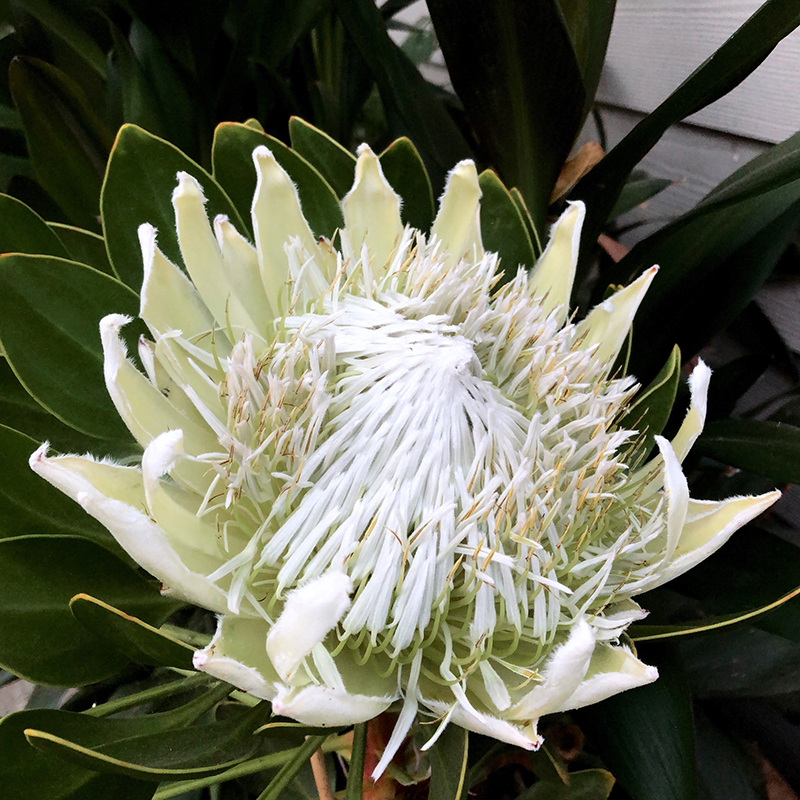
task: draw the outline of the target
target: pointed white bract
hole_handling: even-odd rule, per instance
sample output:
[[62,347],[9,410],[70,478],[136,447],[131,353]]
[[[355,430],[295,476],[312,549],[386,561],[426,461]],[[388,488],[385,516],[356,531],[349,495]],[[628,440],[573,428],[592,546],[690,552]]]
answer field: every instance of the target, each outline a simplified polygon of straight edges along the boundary
[[420,713],[439,719],[434,739],[451,723],[530,749],[540,745],[537,723],[541,715],[577,708],[657,678],[620,640],[627,626],[646,615],[633,598],[685,571],[718,548],[740,527],[777,500],[777,493],[711,503],[691,499],[681,463],[704,426],[710,370],[700,361],[690,378],[691,406],[673,442],[656,436],[658,452],[632,473],[623,446],[640,435],[618,424],[639,388],[634,378],[611,373],[656,268],[609,297],[575,325],[567,320],[585,208],[575,202],[553,226],[550,243],[529,276],[521,270],[498,289],[499,257],[482,249],[479,183],[473,162],[463,161],[452,170],[430,233],[402,226],[401,200],[384,177],[378,157],[366,146],[360,149],[353,189],[342,201],[345,227],[333,241],[317,240],[303,214],[298,190],[266,146],[254,150],[253,244],[224,217],[208,220],[202,188],[189,174],[179,174],[173,200],[184,271],[161,254],[152,225],[139,228],[144,268],[140,314],[153,336],[138,343],[144,374],[129,359],[120,333],[129,318],[111,313],[101,321],[105,381],[114,404],[144,451],[140,468],[36,451],[30,465],[106,525],[131,556],[175,594],[221,614],[211,645],[195,654],[195,666],[273,704],[276,712],[315,726],[350,726],[395,707],[399,720],[374,774],[383,771]]

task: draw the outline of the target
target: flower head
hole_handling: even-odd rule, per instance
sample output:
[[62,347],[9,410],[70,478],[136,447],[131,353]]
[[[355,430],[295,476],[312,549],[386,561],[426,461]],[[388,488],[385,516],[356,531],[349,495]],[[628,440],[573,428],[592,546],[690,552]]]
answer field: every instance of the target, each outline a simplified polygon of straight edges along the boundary
[[220,614],[213,643],[195,655],[195,666],[272,702],[276,711],[312,725],[342,726],[364,721],[397,704],[399,720],[378,771],[382,771],[418,713],[530,748],[538,747],[537,720],[544,714],[583,706],[658,677],[620,638],[628,625],[646,615],[633,598],[683,572],[721,546],[733,531],[775,501],[777,494],[710,502],[691,500],[680,464],[703,427],[710,370],[701,362],[691,375],[691,406],[675,439],[657,438],[658,456],[641,466],[626,460],[639,433],[619,424],[639,385],[612,370],[655,268],[606,300],[576,325],[568,317],[584,208],[573,203],[555,224],[546,250],[531,271],[521,268],[499,287],[498,257],[481,247],[479,182],[471,161],[452,170],[430,233],[402,226],[401,200],[384,178],[378,158],[363,145],[336,242],[316,239],[305,219],[295,187],[266,146],[252,153],[258,182],[253,202],[253,245],[223,217],[208,221],[201,185],[182,172],[173,195],[178,240],[188,276],[160,252],[152,225],[139,228],[145,272],[140,315],[153,335],[138,344],[144,374],[128,358],[119,331],[130,319],[112,314],[101,321],[107,387],[120,414],[145,451],[140,468],[37,450],[31,466],[105,524],[134,559],[163,582],[164,590]]

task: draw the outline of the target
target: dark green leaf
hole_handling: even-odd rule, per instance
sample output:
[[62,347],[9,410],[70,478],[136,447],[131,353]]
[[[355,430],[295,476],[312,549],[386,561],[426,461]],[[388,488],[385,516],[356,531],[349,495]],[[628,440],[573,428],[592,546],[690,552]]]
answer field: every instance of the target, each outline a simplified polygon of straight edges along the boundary
[[9,68],[9,82],[15,103],[23,120],[33,170],[40,184],[55,200],[70,220],[81,227],[96,228],[98,223],[99,197],[105,163],[112,143],[112,135],[91,105],[81,88],[60,70],[36,58],[16,57]]
[[755,383],[768,367],[771,360],[771,353],[755,352],[735,359],[716,369],[709,387],[707,419],[711,420],[730,417],[736,404]]
[[327,134],[299,117],[292,117],[289,122],[289,130],[292,148],[316,168],[334,190],[339,198],[344,197],[353,186],[356,159],[353,155]]
[[720,98],[740,83],[767,57],[774,47],[800,23],[800,11],[795,0],[768,0],[713,54],[688,77],[666,100],[640,122],[577,186],[572,196],[587,201],[587,215],[583,230],[584,253],[588,253],[606,221],[633,169],[657,142],[668,127]]
[[75,719],[71,726],[49,726],[45,730],[32,728],[25,729],[25,736],[32,745],[44,753],[55,755],[77,765],[98,771],[114,773],[156,782],[213,775],[243,761],[254,754],[260,744],[253,732],[267,712],[260,706],[245,713],[238,714],[222,721],[163,731],[104,742],[98,740],[98,734],[104,724],[113,721],[83,717],[79,725]]
[[522,217],[534,248],[535,253],[537,257],[541,255],[543,251],[543,246],[542,241],[534,227],[532,218],[525,202],[518,188],[512,187],[510,191],[512,197]]
[[41,254],[67,258],[69,254],[62,243],[41,217],[21,201],[7,195],[0,194],[0,254],[13,253]]
[[118,550],[114,540],[105,528],[87,514],[73,501],[33,472],[28,465],[29,458],[40,443],[13,429],[0,424],[0,473],[3,477],[0,486],[0,537],[5,538],[33,534],[53,533],[85,536],[113,550]]
[[785,423],[753,420],[731,419],[710,422],[694,446],[694,451],[730,465],[766,476],[780,483],[800,483],[800,428]]
[[367,737],[367,722],[354,725],[352,751],[344,800],[362,800],[362,789]]
[[671,185],[672,181],[668,179],[654,177],[642,170],[634,170],[622,188],[620,194],[609,215],[609,219],[612,220],[645,202]]
[[512,279],[520,266],[530,270],[535,261],[534,250],[522,215],[510,192],[503,184],[493,170],[486,170],[478,177],[482,193],[480,213],[481,237],[485,249],[499,254],[501,267],[507,280]]
[[213,689],[198,698],[171,711],[124,719],[95,719],[89,716],[62,711],[25,711],[9,715],[0,722],[0,750],[3,754],[0,764],[0,782],[5,800],[107,800],[113,796],[129,800],[150,800],[156,788],[153,783],[143,782],[118,775],[99,774],[38,751],[29,745],[22,733],[28,728],[44,729],[65,735],[77,732],[85,743],[94,745],[169,730],[189,724],[230,691],[230,687]]
[[468,756],[469,733],[459,726],[449,725],[429,751],[429,757],[431,768],[430,800],[461,800],[466,797],[467,789],[466,775]]
[[228,193],[243,218],[248,218],[256,186],[256,170],[251,156],[256,147],[263,145],[268,147],[281,167],[287,172],[297,187],[304,215],[315,234],[331,239],[337,229],[343,226],[343,220],[338,200],[333,190],[316,169],[301,156],[273,137],[238,123],[222,123],[216,128],[212,153],[215,178]]
[[142,260],[138,238],[138,227],[147,221],[158,229],[158,247],[176,264],[182,263],[175,227],[172,194],[177,184],[177,173],[184,170],[199,181],[207,200],[206,210],[212,220],[217,214],[225,214],[240,232],[248,230],[226,193],[209,174],[170,143],[148,133],[135,125],[126,125],[121,128],[109,160],[101,198],[104,234],[110,260],[125,283],[138,291],[143,277]]
[[637,465],[650,454],[655,443],[655,436],[660,435],[667,423],[675,401],[680,375],[681,360],[679,347],[675,346],[665,364],[654,380],[638,394],[618,424],[619,429],[629,428],[639,432],[640,436],[633,442],[628,445],[625,457],[628,464]]
[[193,669],[192,659],[194,648],[168,635],[138,618],[86,594],[78,594],[70,600],[70,609],[74,617],[89,631],[95,635],[106,640],[118,650],[137,663],[158,666],[166,666],[189,670]]
[[544,232],[549,198],[580,127],[586,92],[577,59],[556,0],[492,3],[481,0],[468,0],[459,4],[457,14],[446,0],[430,0],[428,5],[453,83],[480,141],[505,184],[519,187],[526,201],[540,239]]
[[297,750],[291,761],[285,764],[276,776],[262,793],[258,796],[257,800],[278,800],[284,795],[282,794],[295,778],[303,766],[307,763],[311,756],[322,744],[326,737],[312,735],[307,738]]
[[89,592],[154,624],[161,624],[181,603],[159,595],[158,587],[104,548],[85,538],[68,536],[30,536],[0,540],[0,571],[4,577],[0,587],[0,663],[7,669],[34,682],[66,686],[86,685],[112,675],[127,663],[127,658],[90,633],[73,618],[69,610],[69,600],[81,591]]
[[101,439],[134,443],[107,394],[102,371],[103,358],[98,325],[101,317],[113,312],[138,315],[137,295],[117,280],[82,264],[47,256],[9,255],[0,258],[0,343],[12,368],[25,388],[48,410],[64,422],[78,430]]
[[633,800],[692,800],[697,797],[697,784],[691,697],[674,649],[666,645],[652,645],[641,648],[640,657],[647,663],[656,664],[661,675],[655,683],[621,693],[598,704],[581,709],[576,716],[606,765]]
[[[350,36],[358,47],[377,85],[389,122],[392,136],[407,135],[415,144],[424,160],[436,191],[443,187],[446,172],[460,160],[470,156],[470,151],[460,131],[441,102],[410,60],[390,38],[376,4],[370,0],[334,0],[334,7]],[[459,13],[451,17],[463,17],[464,9],[459,7]],[[433,15],[433,3],[428,7]]]
[[98,234],[68,225],[52,222],[47,224],[58,237],[66,249],[71,260],[88,265],[99,271],[118,278],[109,261],[104,239]]
[[601,769],[590,769],[570,773],[568,785],[544,781],[539,781],[519,796],[518,800],[604,800],[608,797],[615,782],[613,774]]
[[380,156],[380,163],[386,179],[403,200],[401,216],[404,223],[424,232],[428,232],[433,222],[435,214],[434,202],[430,180],[421,157],[411,141],[405,137],[401,137],[388,146]]

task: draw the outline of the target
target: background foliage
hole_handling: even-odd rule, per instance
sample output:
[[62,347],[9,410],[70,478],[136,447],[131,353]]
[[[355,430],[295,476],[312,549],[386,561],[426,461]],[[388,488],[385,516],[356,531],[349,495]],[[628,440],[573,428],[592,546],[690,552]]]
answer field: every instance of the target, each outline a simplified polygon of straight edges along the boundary
[[[0,783],[7,798],[256,798],[317,796],[307,759],[322,744],[332,781],[347,797],[476,797],[666,800],[765,799],[780,781],[800,793],[800,600],[799,539],[768,516],[741,532],[717,556],[643,601],[653,616],[631,631],[644,660],[660,667],[662,680],[547,724],[547,747],[533,756],[451,727],[426,761],[418,749],[428,734],[423,726],[381,784],[358,786],[365,751],[380,745],[380,730],[362,728],[326,739],[319,731],[274,727],[252,736],[268,719],[262,706],[191,671],[191,646],[207,642],[211,620],[162,596],[95,522],[27,469],[27,456],[46,438],[58,449],[136,458],[136,449],[104,392],[96,321],[109,310],[136,312],[141,269],[135,238],[113,221],[170,219],[168,200],[178,168],[201,177],[213,209],[246,219],[252,180],[241,157],[267,136],[301,191],[314,200],[315,229],[336,228],[339,200],[352,183],[354,145],[366,140],[379,152],[386,174],[406,198],[406,222],[427,229],[448,169],[460,158],[473,157],[481,170],[484,242],[508,263],[531,263],[567,199],[583,199],[588,207],[576,300],[580,308],[657,262],[662,269],[637,318],[625,367],[651,387],[644,401],[650,434],[674,429],[686,406],[685,372],[714,337],[736,338],[745,354],[716,368],[709,408],[710,423],[691,456],[692,495],[709,499],[800,482],[800,417],[796,363],[752,303],[753,295],[790,250],[800,221],[800,132],[741,167],[697,204],[614,262],[597,237],[616,234],[615,219],[666,186],[636,168],[667,128],[736,87],[800,21],[798,0],[771,0],[599,162],[596,148],[569,155],[592,106],[614,13],[614,0],[511,0],[503,2],[428,0],[434,30],[412,30],[401,49],[389,34],[407,0],[297,0],[178,0],[157,4],[135,0],[2,0],[0,9],[0,254],[0,565],[0,675],[9,687],[19,676],[37,684],[26,709],[0,721]],[[796,386],[745,417],[736,403],[772,362],[780,362]],[[433,34],[443,50],[455,93],[426,82],[413,62],[434,47]]]

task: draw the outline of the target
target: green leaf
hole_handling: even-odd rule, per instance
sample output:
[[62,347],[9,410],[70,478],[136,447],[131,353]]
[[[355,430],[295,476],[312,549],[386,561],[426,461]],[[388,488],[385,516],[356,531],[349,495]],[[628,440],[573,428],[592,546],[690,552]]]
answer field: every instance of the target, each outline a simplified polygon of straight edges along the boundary
[[774,601],[762,607],[748,611],[716,617],[705,618],[699,621],[672,625],[643,625],[635,624],[627,630],[632,640],[638,642],[659,640],[712,632],[758,618],[781,606],[800,595],[800,586]]
[[322,744],[327,736],[309,736],[297,750],[292,759],[283,766],[275,778],[258,797],[257,800],[279,800],[285,790],[295,778],[303,766],[307,763],[311,756]]
[[660,271],[642,303],[634,323],[635,343],[632,365],[639,375],[649,373],[677,340],[686,354],[694,354],[715,325],[723,324],[745,306],[776,262],[800,217],[800,134],[796,134],[747,163],[705,197],[699,204],[635,246],[603,279],[624,284],[654,264],[660,265]]
[[609,219],[612,220],[640,205],[670,186],[673,182],[668,179],[653,177],[643,170],[633,170],[628,179],[623,186],[619,195],[609,215]]
[[581,0],[577,2],[570,0],[558,0],[575,52],[585,88],[585,98],[581,124],[586,117],[593,104],[605,57],[617,0]]
[[[414,143],[424,160],[436,191],[443,189],[445,174],[459,161],[470,156],[470,151],[463,136],[448,112],[413,63],[389,36],[379,10],[373,0],[334,0],[334,7],[346,30],[357,46],[377,85],[386,113],[391,135],[407,135]],[[460,6],[458,15],[450,15],[461,17],[464,11]],[[428,7],[433,17],[433,3]]]
[[536,260],[531,240],[522,215],[510,192],[503,184],[493,170],[486,170],[478,177],[482,194],[480,211],[481,237],[485,249],[499,254],[501,267],[507,280],[513,279],[520,265],[529,270]]
[[28,465],[28,460],[40,443],[19,432],[0,424],[0,473],[3,477],[0,483],[0,537],[5,538],[33,534],[55,533],[84,536],[114,551],[119,551],[119,547],[105,528],[87,514],[72,500],[34,473]]
[[84,717],[79,725],[75,719],[69,728],[60,725],[43,730],[32,728],[25,729],[26,740],[39,750],[87,768],[157,782],[209,776],[223,771],[251,757],[259,747],[260,742],[253,732],[267,712],[263,705],[221,721],[129,737],[116,741],[99,742],[97,733],[101,726],[112,721]]
[[338,200],[332,188],[317,170],[300,155],[275,138],[238,123],[220,123],[215,132],[212,154],[214,177],[227,192],[244,218],[248,218],[256,186],[256,170],[251,156],[256,147],[264,145],[269,148],[279,165],[286,171],[297,187],[304,215],[314,234],[332,239],[336,230],[344,224]]
[[64,73],[49,64],[34,58],[16,57],[9,67],[9,83],[15,104],[23,120],[32,167],[39,183],[53,198],[73,223],[86,228],[96,228],[98,223],[99,195],[106,161],[112,142],[112,135],[90,103],[81,88]]
[[380,156],[381,167],[388,182],[403,200],[401,211],[402,221],[412,227],[427,233],[432,225],[435,215],[434,201],[430,179],[421,157],[411,141],[406,136],[396,140],[386,148]]
[[519,796],[518,800],[604,800],[608,797],[615,782],[614,776],[605,770],[599,769],[589,769],[570,773],[568,785],[540,780]]
[[469,733],[464,729],[455,725],[449,725],[429,751],[429,757],[431,768],[430,800],[462,800],[466,795],[468,788],[466,778],[468,755]]
[[629,428],[640,432],[640,437],[626,447],[625,461],[629,464],[635,465],[642,462],[651,452],[655,443],[655,436],[660,435],[667,423],[674,404],[680,377],[680,349],[676,345],[660,372],[647,388],[639,392],[635,399],[619,422],[617,428],[622,429]]
[[261,123],[257,119],[253,118],[249,118],[242,123],[247,127],[260,132],[264,133],[265,131]]
[[109,261],[104,239],[96,233],[60,223],[51,222],[47,225],[57,236],[67,251],[67,257],[74,261],[90,266],[99,271],[112,276],[118,278]]
[[666,100],[647,116],[578,184],[572,196],[586,201],[587,213],[582,236],[584,254],[588,256],[592,244],[600,233],[633,169],[658,141],[667,128],[720,98],[740,83],[761,64],[777,44],[800,24],[800,12],[794,0],[768,0],[713,54],[688,77]]
[[0,764],[0,782],[5,800],[107,800],[112,797],[120,797],[126,800],[150,800],[156,787],[152,784],[117,775],[98,774],[32,748],[25,739],[24,731],[31,728],[48,730],[66,735],[78,732],[83,741],[97,745],[107,742],[169,730],[189,724],[231,690],[229,686],[214,688],[172,711],[121,719],[98,719],[82,714],[52,710],[22,711],[5,717],[0,723],[0,751],[4,752]]
[[537,258],[542,254],[544,248],[541,240],[533,224],[533,221],[524,199],[518,188],[512,187],[510,191],[512,197],[522,217],[535,251]]
[[353,742],[344,800],[362,800],[362,789],[367,737],[367,723],[360,723],[355,725],[353,732]]
[[693,447],[693,452],[713,458],[723,463],[763,475],[779,483],[800,483],[800,428],[781,422],[735,419],[711,421]]
[[80,21],[57,5],[49,0],[19,0],[18,4],[39,21],[50,32],[56,35],[67,44],[87,62],[101,78],[105,78],[106,72],[106,58],[102,49],[88,33]]
[[69,255],[63,244],[43,219],[25,204],[11,196],[0,194],[0,253],[15,253],[42,254],[68,258]]
[[288,123],[292,149],[302,156],[320,172],[334,190],[339,198],[343,197],[351,190],[354,180],[356,157],[327,134],[299,117],[293,116]]
[[109,312],[126,313],[134,318],[138,313],[138,299],[135,293],[115,279],[82,264],[48,256],[8,255],[0,258],[0,343],[12,368],[22,384],[43,407],[75,429],[100,439],[131,443],[131,451],[137,448],[108,396],[103,377],[103,360],[98,321]]
[[668,645],[652,645],[641,648],[640,656],[646,663],[655,664],[661,674],[657,681],[646,686],[627,691],[576,712],[576,717],[604,762],[625,791],[635,800],[695,800],[697,796],[697,783],[691,696],[674,649]]
[[580,127],[586,94],[580,69],[557,0],[525,1],[498,3],[468,0],[459,4],[457,14],[446,0],[430,0],[428,6],[453,84],[481,143],[505,184],[518,187],[526,201],[540,239],[544,235],[549,198]]
[[81,591],[90,592],[156,625],[160,624],[182,604],[178,601],[161,596],[156,586],[103,547],[83,537],[42,535],[0,540],[0,573],[4,576],[0,588],[0,664],[10,671],[34,682],[62,686],[78,686],[98,681],[115,673],[127,663],[127,658],[90,633],[74,619],[69,610],[69,600]]
[[81,593],[72,598],[69,605],[73,615],[88,631],[112,644],[115,649],[123,653],[137,663],[156,666],[165,666],[188,670],[193,670],[192,657],[195,649],[143,621],[85,593]]
[[142,259],[138,239],[138,227],[147,221],[158,229],[158,246],[171,261],[182,264],[175,226],[172,194],[177,184],[177,173],[182,170],[193,176],[202,186],[207,202],[206,209],[210,218],[225,213],[240,232],[248,230],[226,193],[209,174],[170,143],[151,134],[134,125],[125,125],[120,129],[109,160],[100,202],[102,212],[103,230],[110,261],[125,283],[138,291],[143,279]]

